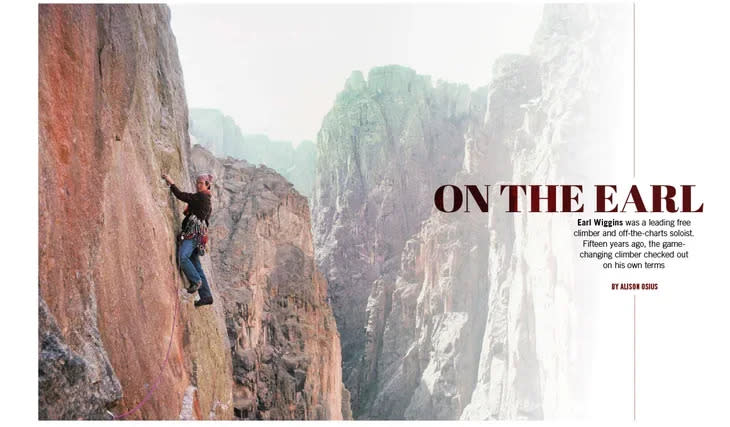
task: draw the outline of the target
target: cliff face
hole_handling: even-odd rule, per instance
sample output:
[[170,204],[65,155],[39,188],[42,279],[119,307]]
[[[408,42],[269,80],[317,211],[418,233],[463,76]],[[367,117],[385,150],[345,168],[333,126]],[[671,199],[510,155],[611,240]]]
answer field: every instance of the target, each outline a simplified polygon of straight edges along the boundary
[[[511,295],[519,288],[520,274],[530,269],[525,259],[539,254],[525,255],[517,240],[512,221],[498,198],[491,198],[490,215],[473,212],[450,214],[433,212],[416,235],[408,243],[412,250],[402,255],[401,268],[394,281],[393,306],[397,313],[410,309],[413,314],[413,338],[408,344],[400,344],[411,363],[417,367],[417,381],[413,385],[401,416],[408,418],[458,419],[467,404],[484,399],[480,392],[472,396],[483,357],[491,351],[502,359],[506,350],[520,356],[511,360],[516,370],[508,383],[500,384],[498,392],[539,395],[534,383],[539,377],[533,352],[534,338],[534,317],[531,304]],[[451,179],[455,185],[483,183],[541,182],[529,180],[512,181],[513,138],[524,122],[524,104],[539,97],[541,90],[538,62],[530,56],[510,55],[498,59],[494,66],[494,79],[487,89],[488,104],[482,121],[471,128],[472,134],[466,139],[464,168]],[[397,346],[384,346],[384,383],[386,390],[394,387],[387,373],[402,370]],[[537,409],[530,405],[518,413],[503,414],[498,418],[542,418],[540,404]],[[392,330],[397,330],[395,321],[384,328],[384,342],[396,342]],[[491,326],[502,339],[485,343],[483,336]],[[399,296],[408,290],[415,295],[408,300]],[[514,322],[514,328],[508,331],[507,322]],[[387,399],[387,391],[378,396],[382,400]]]
[[309,210],[306,198],[298,194],[284,178],[271,169],[250,165],[246,161],[229,158],[221,161],[199,146],[194,146],[192,152],[194,169],[212,171],[218,182],[213,191],[214,209],[210,230],[212,245],[211,256],[217,281],[215,285],[224,303],[228,335],[232,346],[234,386],[233,391],[236,416],[245,419],[336,419],[349,418],[349,397],[342,384],[340,347],[336,324],[327,300],[327,283],[314,265]]
[[190,109],[190,133],[194,137],[194,141],[210,151],[218,157],[230,156],[238,159],[242,159],[254,164],[263,164],[275,170],[291,182],[300,194],[311,197],[314,182],[316,147],[312,141],[303,141],[294,148],[290,141],[281,141],[271,140],[264,135],[244,135],[232,118],[215,109]]
[[[506,222],[498,217],[507,208],[501,205],[489,218],[490,242],[488,260],[489,278],[488,317],[481,344],[477,381],[469,403],[461,414],[461,419],[549,418],[574,417],[584,412],[583,402],[588,392],[583,381],[591,375],[590,354],[590,324],[595,315],[592,310],[591,291],[578,267],[569,261],[576,258],[570,237],[574,219],[565,215],[516,214]],[[533,42],[531,55],[539,62],[541,79],[540,96],[525,104],[523,122],[516,131],[500,140],[512,147],[514,158],[508,177],[511,183],[568,183],[613,182],[620,177],[618,163],[631,157],[630,135],[619,134],[630,116],[630,98],[622,98],[627,92],[622,79],[631,72],[630,52],[625,42],[631,33],[631,8],[625,5],[551,5],[545,7],[542,22]],[[491,126],[489,117],[484,126]]]
[[[318,265],[329,282],[335,315],[342,340],[345,383],[352,394],[353,411],[356,416],[367,411],[375,391],[376,362],[369,357],[381,344],[376,338],[366,336],[368,299],[379,280],[389,278],[397,268],[407,239],[416,232],[430,211],[431,198],[423,196],[450,178],[463,161],[464,133],[471,119],[479,115],[480,105],[470,106],[467,86],[443,84],[433,87],[429,79],[403,67],[389,66],[371,70],[367,81],[356,71],[348,80],[344,91],[338,95],[334,107],[326,116],[318,136],[317,174],[313,207],[316,255]],[[385,314],[379,313],[381,325]]]
[[175,239],[183,206],[175,201],[159,177],[164,172],[189,189],[188,164],[187,108],[175,41],[169,25],[169,8],[156,5],[39,5],[39,419],[107,418],[106,409],[118,414],[134,408],[154,385],[170,347],[168,360],[152,396],[130,419],[227,418],[233,417],[231,358],[220,299],[212,308],[195,310],[185,293],[175,258]]
[[318,138],[318,166],[313,209],[317,262],[332,286],[333,305],[342,337],[345,379],[353,397],[353,410],[357,418],[466,419],[534,419],[576,415],[580,367],[586,356],[576,343],[583,321],[574,269],[564,260],[573,258],[567,219],[548,215],[506,214],[502,198],[491,197],[489,215],[476,212],[445,214],[432,208],[434,190],[444,184],[558,183],[598,176],[596,170],[611,170],[611,159],[604,155],[601,167],[586,170],[579,165],[611,151],[612,136],[607,126],[620,118],[614,76],[627,72],[609,33],[625,34],[618,18],[630,17],[630,9],[619,6],[547,5],[530,55],[507,55],[496,61],[491,85],[473,92],[451,89],[440,96],[411,71],[387,67],[373,71],[366,81],[354,74],[324,122]]

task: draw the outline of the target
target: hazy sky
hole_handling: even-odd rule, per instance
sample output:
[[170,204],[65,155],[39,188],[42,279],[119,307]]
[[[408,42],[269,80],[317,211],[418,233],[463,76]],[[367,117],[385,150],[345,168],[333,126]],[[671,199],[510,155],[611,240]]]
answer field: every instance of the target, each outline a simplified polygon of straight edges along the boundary
[[295,144],[304,139],[315,139],[323,118],[330,108],[352,70],[362,70],[365,76],[372,67],[390,64],[406,65],[420,74],[431,75],[434,82],[439,79],[468,84],[473,88],[489,83],[492,64],[503,53],[527,53],[541,16],[542,5],[523,3],[518,4],[408,5],[172,5],[172,27],[176,37],[184,75],[188,105],[192,108],[215,108],[232,117],[245,133],[263,133],[274,139],[292,140]]

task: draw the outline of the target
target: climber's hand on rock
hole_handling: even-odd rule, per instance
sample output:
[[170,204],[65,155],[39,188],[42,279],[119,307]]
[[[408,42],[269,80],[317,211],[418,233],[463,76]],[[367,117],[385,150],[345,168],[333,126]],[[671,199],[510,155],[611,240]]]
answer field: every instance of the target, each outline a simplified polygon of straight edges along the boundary
[[171,179],[167,174],[163,174],[162,177],[168,184],[169,185],[173,185],[174,183]]

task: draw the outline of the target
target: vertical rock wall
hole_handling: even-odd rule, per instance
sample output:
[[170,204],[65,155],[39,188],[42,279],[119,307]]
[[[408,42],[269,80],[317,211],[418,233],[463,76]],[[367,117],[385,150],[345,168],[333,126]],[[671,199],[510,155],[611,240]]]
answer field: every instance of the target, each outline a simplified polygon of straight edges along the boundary
[[413,234],[430,211],[431,200],[422,196],[449,178],[461,164],[463,156],[463,134],[470,115],[469,92],[466,86],[440,83],[434,88],[428,77],[419,76],[412,70],[397,65],[372,69],[366,82],[359,71],[352,74],[324,121],[318,136],[317,176],[313,201],[314,229],[317,263],[329,283],[335,316],[342,339],[345,382],[352,395],[353,411],[356,416],[369,404],[373,390],[370,386],[376,367],[368,361],[360,362],[379,342],[369,340],[365,332],[367,317],[366,309],[374,281],[391,273],[398,265],[401,252],[408,237]]
[[[175,259],[175,238],[182,208],[159,178],[161,173],[167,172],[183,187],[189,186],[187,110],[181,70],[167,6],[153,5],[39,5],[39,417],[43,419],[107,418],[106,409],[119,414],[135,407],[154,384],[171,343],[169,358],[155,392],[130,419],[229,418],[233,416],[231,359],[220,302],[210,309],[195,310],[183,290]],[[177,301],[180,311],[173,323]]]
[[[575,417],[584,413],[581,403],[585,393],[582,382],[590,375],[590,343],[586,338],[593,315],[589,299],[592,283],[582,280],[578,269],[569,261],[575,257],[570,239],[573,217],[562,215],[516,214],[506,223],[497,216],[507,208],[500,207],[488,217],[492,236],[489,249],[495,256],[488,257],[489,279],[489,314],[483,337],[476,385],[469,404],[462,413],[462,419],[525,419]],[[631,8],[625,5],[551,5],[545,8],[542,22],[533,42],[531,55],[539,62],[541,80],[540,96],[524,104],[522,125],[499,142],[510,146],[514,156],[508,179],[511,183],[589,184],[595,182],[615,182],[617,161],[631,157],[630,144],[615,130],[623,128],[630,109],[630,99],[623,98],[622,78],[631,72],[631,63],[624,42],[631,31]],[[490,117],[484,125],[490,127]]]
[[234,404],[236,417],[247,419],[349,419],[349,397],[342,384],[340,342],[334,317],[328,303],[326,282],[314,265],[309,208],[307,199],[295,191],[290,183],[273,170],[263,166],[253,166],[242,160],[216,158],[204,148],[193,147],[193,165],[197,171],[211,171],[216,178],[213,194],[213,214],[210,228],[211,256],[217,281],[216,286],[225,306],[226,322],[233,356]]

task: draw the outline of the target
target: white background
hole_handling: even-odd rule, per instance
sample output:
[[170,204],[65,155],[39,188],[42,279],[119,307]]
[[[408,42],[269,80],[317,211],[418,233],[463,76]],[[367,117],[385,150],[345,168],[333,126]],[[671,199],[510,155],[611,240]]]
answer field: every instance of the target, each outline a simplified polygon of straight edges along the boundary
[[705,213],[692,215],[697,225],[691,264],[676,270],[672,283],[656,296],[649,298],[637,297],[637,420],[676,419],[718,420],[727,419],[728,393],[727,388],[730,383],[730,349],[728,345],[730,318],[730,294],[728,274],[728,200],[728,140],[730,77],[727,42],[729,38],[727,6],[720,4],[641,2],[637,7],[637,175],[641,183],[668,183],[697,184],[699,198],[705,202]]
[[[697,184],[699,199],[705,203],[705,213],[695,215],[697,228],[691,263],[673,271],[673,277],[659,294],[637,297],[637,420],[642,424],[673,420],[726,422],[730,381],[730,350],[728,346],[730,318],[730,295],[728,275],[728,190],[728,130],[730,123],[730,68],[728,64],[729,8],[722,3],[640,1],[636,8],[637,88],[637,184]],[[5,198],[2,213],[4,251],[0,281],[4,287],[2,306],[2,418],[32,423],[37,421],[37,93],[37,6],[33,4],[4,5],[2,16],[2,89],[3,183]],[[632,297],[626,297],[626,309],[619,314],[631,316]],[[632,406],[632,389],[625,390],[627,405]],[[617,319],[617,325],[627,325],[627,319]],[[626,330],[627,339],[632,339],[632,330]],[[631,414],[624,406],[619,412]]]

